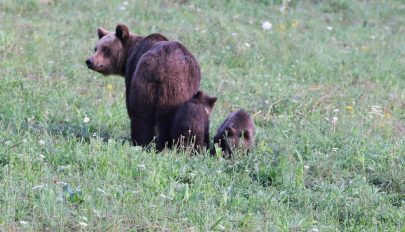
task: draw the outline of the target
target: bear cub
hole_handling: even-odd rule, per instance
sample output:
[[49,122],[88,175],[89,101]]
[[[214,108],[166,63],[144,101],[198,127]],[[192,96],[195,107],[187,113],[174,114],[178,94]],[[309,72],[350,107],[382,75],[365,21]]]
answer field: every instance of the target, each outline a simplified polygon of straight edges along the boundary
[[[246,153],[253,146],[255,133],[255,126],[253,121],[250,115],[242,109],[235,112],[231,113],[221,125],[218,129],[216,134],[214,138],[214,144],[218,144],[221,149],[223,153],[224,157],[229,157],[233,154],[233,149],[238,148],[242,148]],[[212,150],[215,151],[215,149]]]
[[170,136],[173,140],[174,144],[178,147],[186,147],[191,146],[198,151],[205,148],[209,145],[209,117],[214,107],[217,98],[208,95],[201,91],[198,91],[193,97],[193,98],[179,106],[176,111],[172,124],[172,127],[170,132]]

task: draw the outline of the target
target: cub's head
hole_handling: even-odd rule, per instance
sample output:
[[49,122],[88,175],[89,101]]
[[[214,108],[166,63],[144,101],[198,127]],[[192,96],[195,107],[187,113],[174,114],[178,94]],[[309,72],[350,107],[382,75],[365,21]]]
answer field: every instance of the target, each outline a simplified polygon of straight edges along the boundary
[[231,127],[228,127],[226,131],[227,135],[227,138],[230,144],[235,147],[240,147],[243,149],[248,149],[252,144],[252,139],[253,141],[252,135],[250,130],[243,130]]
[[120,24],[116,26],[116,32],[110,32],[102,28],[98,28],[98,34],[99,40],[96,44],[94,50],[94,54],[92,55],[85,61],[88,68],[92,70],[100,73],[106,75],[114,74],[119,75],[123,75],[125,59],[125,47],[130,35],[128,28],[124,25]]
[[210,115],[213,110],[216,100],[217,102],[217,97],[212,97],[206,94],[202,91],[200,90],[193,96],[193,100],[198,102],[204,105],[204,108],[208,116],[209,115]]

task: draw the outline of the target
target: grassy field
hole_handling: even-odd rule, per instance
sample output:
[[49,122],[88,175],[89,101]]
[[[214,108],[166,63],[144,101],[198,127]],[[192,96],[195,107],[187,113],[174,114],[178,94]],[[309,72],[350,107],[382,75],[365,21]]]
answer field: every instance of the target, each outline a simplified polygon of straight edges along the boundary
[[[405,231],[405,3],[401,0],[379,1],[322,0],[290,1],[264,0],[206,1],[202,0],[118,1],[16,0],[1,0],[0,8],[0,231],[125,231],[232,231]],[[211,118],[211,137],[231,110],[244,108],[252,114],[257,127],[257,146],[249,156],[238,154],[230,160],[205,155],[191,156],[183,152],[169,151],[158,153],[129,145],[129,122],[124,102],[124,80],[120,77],[105,77],[87,69],[84,63],[86,57],[92,53],[97,38],[96,29],[100,25],[112,31],[117,23],[126,23],[133,32],[143,35],[159,32],[171,39],[181,41],[196,57],[202,69],[202,89],[219,98]],[[265,20],[273,25],[268,31],[261,27]]]

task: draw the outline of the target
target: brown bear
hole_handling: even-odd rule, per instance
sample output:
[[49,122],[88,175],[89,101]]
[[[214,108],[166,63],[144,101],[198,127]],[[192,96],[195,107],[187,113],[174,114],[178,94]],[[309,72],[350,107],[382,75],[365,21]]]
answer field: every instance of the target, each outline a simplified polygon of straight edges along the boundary
[[115,32],[110,32],[102,28],[98,28],[98,34],[99,40],[96,44],[95,53],[86,60],[87,67],[104,75],[114,74],[125,77],[126,97],[126,104],[131,124],[131,138],[134,145],[145,146],[149,145],[156,136],[156,150],[162,150],[171,140],[169,133],[175,110],[178,106],[187,101],[199,90],[201,77],[199,65],[194,56],[179,42],[171,41],[159,34],[152,34],[145,37],[130,33],[126,25],[118,24]]
[[209,117],[218,98],[207,95],[203,91],[198,91],[193,97],[193,98],[179,106],[175,114],[170,133],[171,138],[174,140],[174,144],[179,147],[188,147],[193,146],[194,149],[198,151],[205,148],[209,145]]
[[[222,150],[224,157],[230,157],[233,153],[233,148],[242,148],[244,151],[248,152],[251,147],[253,146],[255,133],[255,126],[253,121],[250,115],[242,109],[235,112],[231,113],[221,125],[218,129],[216,134],[214,138],[214,144],[218,144],[218,145]],[[212,151],[216,151],[213,148]]]

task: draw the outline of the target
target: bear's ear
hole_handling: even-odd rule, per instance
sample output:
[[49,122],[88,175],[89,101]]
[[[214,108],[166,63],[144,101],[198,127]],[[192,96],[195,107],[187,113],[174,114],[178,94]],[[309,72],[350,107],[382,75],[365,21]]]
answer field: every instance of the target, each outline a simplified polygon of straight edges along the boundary
[[118,24],[116,27],[116,37],[120,39],[122,41],[126,41],[128,39],[129,35],[129,31],[127,26],[123,24]]
[[216,100],[217,102],[217,97],[209,97],[207,100],[208,103],[211,108],[213,108],[215,104]]
[[105,29],[101,27],[100,26],[97,30],[99,39],[100,39],[105,36],[105,35],[109,33],[110,32]]

